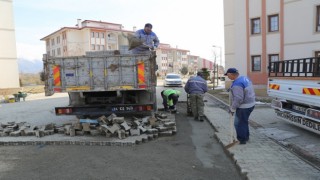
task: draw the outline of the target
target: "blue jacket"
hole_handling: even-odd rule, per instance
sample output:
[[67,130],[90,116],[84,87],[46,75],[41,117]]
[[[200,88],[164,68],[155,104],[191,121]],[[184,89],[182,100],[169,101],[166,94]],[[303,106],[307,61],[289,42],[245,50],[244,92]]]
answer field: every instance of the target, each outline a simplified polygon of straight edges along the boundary
[[255,105],[255,94],[254,89],[252,83],[248,78],[244,76],[241,76],[236,79],[233,82],[231,86],[231,108],[235,110],[238,108],[249,108]]
[[136,37],[140,40],[146,45],[150,47],[143,46],[145,45],[143,45],[139,46],[133,49],[132,50],[133,53],[136,54],[142,53],[149,52],[149,47],[151,48],[158,47],[159,45],[159,40],[157,36],[154,32],[152,32],[149,34],[148,34],[143,30],[145,29],[141,29],[137,31],[136,31],[134,35]]
[[187,81],[187,82],[184,88],[186,92],[186,93],[191,94],[202,94],[206,93],[208,89],[206,80],[205,80],[200,76],[196,76],[191,78]]

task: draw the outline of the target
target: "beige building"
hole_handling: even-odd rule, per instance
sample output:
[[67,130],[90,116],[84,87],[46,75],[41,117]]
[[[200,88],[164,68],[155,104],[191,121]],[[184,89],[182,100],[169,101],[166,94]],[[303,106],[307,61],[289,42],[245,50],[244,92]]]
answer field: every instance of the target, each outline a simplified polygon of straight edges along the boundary
[[268,72],[268,62],[282,60],[320,56],[320,0],[224,0],[224,18],[225,40],[225,50],[226,68],[235,67],[239,70],[241,74],[249,76],[257,89],[265,89],[267,84]]
[[172,47],[168,44],[165,44],[161,43],[158,48],[157,51],[158,76],[164,76],[168,73],[175,73],[179,74],[182,67],[188,67],[188,53],[191,51]]
[[[46,42],[46,55],[57,57],[78,56],[86,55],[86,52],[108,50],[119,50],[125,52],[128,50],[128,42],[127,35],[136,32],[134,27],[133,31],[123,30],[121,24],[98,21],[88,20],[81,21],[79,18],[76,27],[64,27],[42,38],[41,40]],[[190,60],[189,50],[180,49],[176,47],[172,47],[168,44],[161,43],[157,50],[157,59],[156,59],[158,67],[157,74],[160,76],[164,76],[168,73],[180,73],[181,68],[185,66],[191,71],[188,72],[196,72],[198,65],[198,61],[202,60],[199,56],[194,56]]]
[[124,49],[128,49],[128,44],[127,33],[134,33],[131,31],[123,30],[121,24],[110,23],[106,22],[98,21],[87,20],[81,21],[79,18],[76,27],[64,27],[60,29],[41,39],[41,40],[46,42],[46,54],[52,56],[56,57],[75,56],[80,56],[85,55],[87,51],[115,50]]
[[13,4],[12,0],[0,0],[0,40],[1,38],[0,45],[0,89],[15,88],[20,88],[19,81],[19,75],[17,59],[15,32],[13,12]]

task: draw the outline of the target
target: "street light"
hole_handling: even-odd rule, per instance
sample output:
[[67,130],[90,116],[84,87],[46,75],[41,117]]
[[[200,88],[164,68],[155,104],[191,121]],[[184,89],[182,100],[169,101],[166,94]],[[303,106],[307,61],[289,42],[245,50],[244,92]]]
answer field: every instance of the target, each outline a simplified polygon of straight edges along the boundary
[[[220,56],[219,54],[220,58],[220,66],[222,66],[222,47],[220,46],[214,45],[212,47],[221,49],[220,50]],[[217,64],[217,87],[219,84],[219,67]]]

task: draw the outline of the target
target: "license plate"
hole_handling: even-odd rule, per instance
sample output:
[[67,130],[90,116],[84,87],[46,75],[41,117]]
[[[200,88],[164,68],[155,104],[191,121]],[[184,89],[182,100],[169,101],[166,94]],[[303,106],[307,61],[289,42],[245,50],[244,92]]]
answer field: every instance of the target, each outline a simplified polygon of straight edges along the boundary
[[117,107],[113,107],[110,109],[114,112],[125,111],[133,111],[134,110],[133,106],[121,106]]
[[297,106],[298,105],[293,105],[292,108],[293,109],[297,111],[299,111],[305,113],[306,109],[305,107]]

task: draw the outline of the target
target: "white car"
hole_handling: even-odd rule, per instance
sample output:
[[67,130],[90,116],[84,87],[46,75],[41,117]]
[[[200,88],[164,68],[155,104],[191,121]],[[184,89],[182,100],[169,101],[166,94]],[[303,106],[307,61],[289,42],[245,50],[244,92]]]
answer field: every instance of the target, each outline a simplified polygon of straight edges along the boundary
[[167,86],[177,86],[182,87],[182,80],[179,74],[175,74],[171,73],[169,74],[167,74],[164,80],[164,84],[165,88]]

